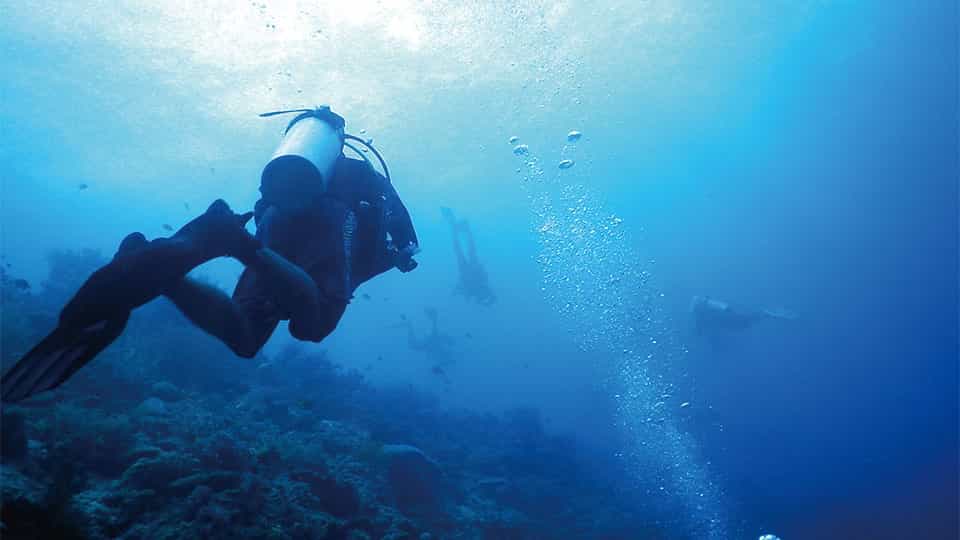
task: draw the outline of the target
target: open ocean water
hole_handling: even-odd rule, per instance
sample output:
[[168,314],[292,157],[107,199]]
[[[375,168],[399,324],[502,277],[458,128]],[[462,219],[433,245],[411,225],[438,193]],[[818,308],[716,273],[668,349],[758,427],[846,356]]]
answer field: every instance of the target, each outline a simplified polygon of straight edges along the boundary
[[[92,271],[109,261],[128,232],[167,238],[221,197],[238,213],[254,209],[261,176],[291,117],[259,118],[260,113],[328,104],[383,155],[420,238],[419,268],[406,274],[393,270],[359,286],[337,329],[321,343],[296,341],[282,324],[258,356],[245,360],[194,327],[163,297],[135,310],[122,336],[58,389],[2,407],[2,538],[270,539],[950,539],[958,537],[958,230],[959,226],[958,6],[952,1],[411,1],[148,1],[0,2],[0,247],[2,258],[0,361],[7,370],[57,325],[58,312]],[[740,329],[698,322],[697,296],[755,318]],[[190,274],[230,293],[244,266],[221,257]]]

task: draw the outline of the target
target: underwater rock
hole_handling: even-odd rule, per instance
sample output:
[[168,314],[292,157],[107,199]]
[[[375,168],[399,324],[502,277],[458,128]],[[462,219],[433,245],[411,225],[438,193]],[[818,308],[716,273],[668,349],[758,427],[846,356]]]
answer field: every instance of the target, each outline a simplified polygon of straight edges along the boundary
[[0,459],[5,462],[10,461],[18,461],[26,457],[28,450],[28,441],[26,433],[26,423],[23,414],[17,411],[4,411],[0,420]]
[[4,502],[10,501],[15,499],[22,498],[34,504],[40,504],[46,489],[43,484],[23,474],[14,467],[6,465],[0,465],[0,496]]
[[200,457],[202,465],[208,469],[222,469],[232,471],[246,470],[255,458],[254,452],[242,447],[232,436],[222,433],[217,433],[203,441]]
[[120,480],[121,485],[129,488],[154,490],[160,493],[166,493],[175,481],[191,473],[196,464],[173,452],[165,452],[153,458],[142,458],[138,460],[125,471]]
[[131,465],[141,458],[155,458],[161,454],[162,450],[156,447],[146,444],[140,441],[123,456],[127,462],[127,466]]
[[92,489],[76,494],[73,498],[72,505],[76,511],[83,519],[88,538],[116,538],[120,536],[125,528],[129,527],[129,521],[135,518],[125,510],[119,510],[114,506],[108,506],[104,501],[104,492],[98,489]]
[[165,403],[160,399],[156,397],[150,397],[145,400],[138,406],[136,410],[138,414],[150,416],[164,416],[167,412],[167,408]]
[[387,463],[388,481],[399,508],[402,510],[425,506],[431,506],[439,503],[440,487],[440,471],[438,465],[418,448],[409,445],[399,444],[388,444],[383,446],[382,453]]
[[318,499],[323,510],[337,517],[343,517],[355,514],[359,511],[361,503],[357,489],[350,483],[338,481],[335,477],[310,471],[298,471],[288,475],[292,480],[306,484],[314,496]]
[[170,492],[175,495],[179,496],[186,495],[193,492],[197,487],[204,486],[215,492],[219,492],[233,489],[237,489],[243,484],[243,478],[240,474],[233,472],[219,471],[194,474],[177,480],[170,484]]
[[155,397],[167,402],[173,402],[181,400],[184,396],[181,389],[168,381],[159,381],[151,386],[150,394]]
[[78,513],[72,506],[71,501],[79,485],[84,482],[84,477],[69,464],[60,464],[44,482],[39,482],[6,465],[0,466],[0,491],[2,491],[2,504],[0,504],[0,521],[4,526],[1,537],[5,539],[31,538],[81,539],[86,538]]

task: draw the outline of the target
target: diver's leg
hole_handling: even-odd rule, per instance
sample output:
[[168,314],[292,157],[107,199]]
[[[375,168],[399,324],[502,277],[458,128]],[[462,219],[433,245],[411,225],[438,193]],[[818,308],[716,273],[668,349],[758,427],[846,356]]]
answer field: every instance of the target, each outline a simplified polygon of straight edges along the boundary
[[315,316],[321,311],[320,295],[315,283],[304,271],[271,250],[264,248],[257,255],[257,261],[246,268],[239,281],[232,298],[217,288],[186,278],[164,292],[191,322],[227,345],[238,356],[251,358],[259,351],[272,333],[283,315],[300,320],[305,327],[324,328],[324,318]]
[[466,237],[468,250],[467,259],[473,263],[478,263],[475,241],[468,222],[465,220],[461,223],[464,236]]
[[235,215],[221,199],[214,202],[204,214],[190,222],[169,238],[160,238],[149,242],[138,232],[125,238],[113,260],[93,273],[60,314],[60,325],[79,329],[102,320],[113,319],[122,313],[130,311],[161,295],[166,289],[175,285],[194,268],[212,259],[223,256],[233,256],[246,263],[254,259],[259,242],[242,227],[251,215]]
[[223,342],[237,355],[246,358],[253,358],[269,337],[279,320],[278,316],[272,317],[272,323],[262,324],[260,319],[252,316],[244,307],[218,288],[189,278],[184,278],[173,287],[169,288],[165,294],[194,325]]
[[320,342],[335,330],[345,311],[347,303],[343,302],[331,302],[322,304],[315,312],[306,316],[292,317],[289,324],[290,334],[297,339],[315,342]]
[[263,248],[257,252],[257,262],[250,266],[258,275],[264,285],[282,311],[289,314],[291,318],[300,317],[307,318],[318,311],[321,304],[321,294],[315,281],[301,268],[269,248]]
[[242,228],[251,215],[235,215],[222,200],[217,200],[199,217],[190,222],[169,238],[163,238],[148,242],[141,233],[130,234],[122,242],[114,258],[91,275],[61,311],[57,328],[3,375],[0,390],[3,401],[18,401],[36,393],[54,388],[91,360],[121,334],[132,310],[150,301],[178,283],[194,267],[213,258],[227,255],[252,261],[258,242]]
[[465,222],[458,222],[455,217],[452,210],[446,207],[442,207],[441,210],[444,218],[448,221],[451,232],[454,252],[458,262],[458,268],[463,269],[466,263],[462,248],[460,241],[460,229]]

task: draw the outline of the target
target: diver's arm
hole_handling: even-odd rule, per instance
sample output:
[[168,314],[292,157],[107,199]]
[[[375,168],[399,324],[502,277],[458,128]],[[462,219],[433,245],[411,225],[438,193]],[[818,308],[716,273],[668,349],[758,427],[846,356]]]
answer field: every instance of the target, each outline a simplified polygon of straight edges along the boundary
[[410,216],[408,211],[405,207],[395,189],[390,183],[383,179],[383,194],[385,198],[385,202],[388,215],[387,232],[389,232],[394,244],[398,249],[402,249],[410,245],[419,246],[419,242]]

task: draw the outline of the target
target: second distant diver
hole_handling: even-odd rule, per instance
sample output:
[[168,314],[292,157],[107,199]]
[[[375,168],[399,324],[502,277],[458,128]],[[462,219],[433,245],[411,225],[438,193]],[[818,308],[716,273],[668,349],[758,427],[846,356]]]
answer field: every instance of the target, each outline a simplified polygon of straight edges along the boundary
[[416,336],[412,322],[404,317],[404,325],[407,329],[409,348],[414,351],[423,352],[431,366],[431,372],[442,378],[445,382],[450,383],[446,375],[446,370],[455,363],[455,341],[453,337],[439,330],[438,319],[438,311],[432,307],[428,307],[423,310],[425,315],[430,321],[432,329],[421,338]]
[[797,318],[795,314],[785,309],[765,309],[759,310],[735,307],[726,302],[706,296],[694,296],[691,305],[691,313],[695,329],[698,334],[716,334],[733,331],[745,330],[764,320],[793,320]]
[[[453,293],[462,295],[468,300],[473,300],[482,305],[490,305],[496,302],[497,298],[490,286],[485,268],[478,258],[474,238],[468,222],[464,220],[457,220],[451,208],[443,207],[441,213],[448,223],[450,227],[453,240],[453,247],[457,259],[459,278]],[[461,236],[466,240],[467,250],[465,254],[461,243]]]
[[[300,112],[287,126],[282,143],[261,175],[260,198],[253,212],[236,215],[222,199],[214,202],[205,213],[186,224],[170,237],[148,241],[140,232],[126,236],[111,262],[94,272],[62,310],[57,328],[3,375],[0,390],[3,402],[14,402],[58,386],[122,334],[132,310],[160,296],[167,296],[191,322],[226,344],[238,356],[251,358],[261,349],[281,320],[289,320],[289,332],[297,339],[318,342],[333,332],[358,285],[394,267],[406,273],[418,266],[413,257],[420,249],[411,218],[390,181],[388,169],[374,148],[370,148],[380,160],[385,174],[380,174],[361,152],[362,161],[344,156],[344,146],[357,150],[349,141],[365,142],[344,132],[344,119],[326,107],[281,112]],[[232,295],[186,276],[194,268],[217,257],[233,257],[246,266]],[[256,236],[249,234],[244,226],[252,217],[256,222]]]

